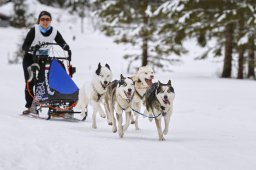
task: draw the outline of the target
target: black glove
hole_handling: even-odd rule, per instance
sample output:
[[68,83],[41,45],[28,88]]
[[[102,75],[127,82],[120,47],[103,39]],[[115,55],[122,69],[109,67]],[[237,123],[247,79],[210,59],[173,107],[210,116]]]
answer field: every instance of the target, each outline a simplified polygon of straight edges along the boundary
[[36,44],[38,45],[32,46],[30,47],[30,51],[38,51],[36,50],[40,49],[40,45]]
[[67,51],[71,50],[70,49],[69,45],[65,44],[62,46],[63,50]]

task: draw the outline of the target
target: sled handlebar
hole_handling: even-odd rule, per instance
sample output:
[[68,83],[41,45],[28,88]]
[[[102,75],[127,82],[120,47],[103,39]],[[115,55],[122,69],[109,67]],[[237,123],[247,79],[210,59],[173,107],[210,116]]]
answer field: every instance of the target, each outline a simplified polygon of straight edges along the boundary
[[[37,55],[36,52],[42,47],[47,47],[49,45],[59,45],[56,43],[51,43],[45,42],[47,43],[41,43],[35,46],[33,46],[35,47],[29,50],[29,51],[33,52],[34,60],[35,62],[37,57],[37,56],[41,56],[39,55]],[[47,56],[47,58],[59,59],[68,60],[70,63],[71,59],[72,53],[70,49],[66,51],[68,52],[68,57],[51,57]]]

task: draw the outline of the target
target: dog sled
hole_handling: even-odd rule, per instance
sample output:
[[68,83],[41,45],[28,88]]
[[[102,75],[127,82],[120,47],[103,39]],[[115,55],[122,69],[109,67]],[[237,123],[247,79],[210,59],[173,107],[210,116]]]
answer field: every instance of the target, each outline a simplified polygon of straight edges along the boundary
[[[54,54],[53,50],[48,47],[58,45],[55,43],[44,43],[40,44],[38,48],[32,50],[34,62],[28,69],[30,76],[29,80],[27,82],[27,89],[29,93],[33,98],[33,103],[31,108],[33,115],[40,117],[39,114],[44,108],[48,109],[47,116],[48,114],[47,120],[54,118],[59,118],[70,119],[74,120],[74,114],[82,113],[79,111],[75,111],[74,108],[77,105],[79,89],[76,85],[72,79],[72,77],[76,70],[76,68],[71,66],[71,51],[63,52],[64,54],[68,53],[68,55],[63,57],[58,57]],[[29,87],[29,83],[34,83],[33,93],[30,91]],[[80,120],[85,120],[87,115],[86,116]],[[52,50],[52,54],[50,56],[50,50]]]

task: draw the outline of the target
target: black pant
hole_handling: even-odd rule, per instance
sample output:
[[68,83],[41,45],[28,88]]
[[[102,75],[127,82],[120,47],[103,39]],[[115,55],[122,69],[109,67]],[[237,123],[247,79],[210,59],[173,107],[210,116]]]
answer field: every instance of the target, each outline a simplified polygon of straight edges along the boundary
[[[34,63],[33,61],[33,57],[32,54],[26,53],[23,60],[23,67],[25,82],[25,98],[26,102],[25,106],[26,108],[30,108],[32,104],[33,100],[33,99],[30,95],[27,89],[27,83],[26,85],[28,78],[29,80],[29,74],[27,69],[30,65]],[[34,86],[34,81],[32,80],[33,81],[29,82],[29,89],[32,95],[34,96],[33,90]]]

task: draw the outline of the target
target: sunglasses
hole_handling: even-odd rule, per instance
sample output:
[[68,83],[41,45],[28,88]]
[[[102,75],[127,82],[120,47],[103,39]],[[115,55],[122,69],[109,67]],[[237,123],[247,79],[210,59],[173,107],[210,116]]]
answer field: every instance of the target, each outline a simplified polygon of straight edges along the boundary
[[49,18],[40,18],[40,21],[51,21],[51,19]]

